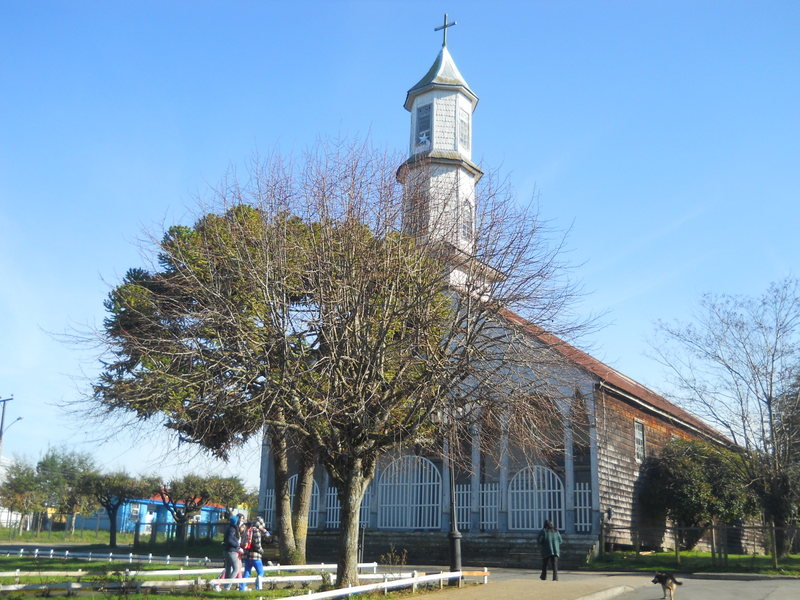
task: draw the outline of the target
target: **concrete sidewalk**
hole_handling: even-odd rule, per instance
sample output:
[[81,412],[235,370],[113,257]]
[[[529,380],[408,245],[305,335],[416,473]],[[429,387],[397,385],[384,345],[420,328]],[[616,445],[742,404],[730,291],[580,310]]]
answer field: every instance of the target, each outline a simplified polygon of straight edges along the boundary
[[476,584],[477,578],[469,577],[462,588],[447,588],[435,594],[438,600],[607,600],[640,587],[651,585],[652,575],[644,573],[639,574],[623,573],[594,573],[565,571],[559,574],[559,581],[543,581],[539,579],[538,573],[531,570],[511,569],[490,569],[489,584]]

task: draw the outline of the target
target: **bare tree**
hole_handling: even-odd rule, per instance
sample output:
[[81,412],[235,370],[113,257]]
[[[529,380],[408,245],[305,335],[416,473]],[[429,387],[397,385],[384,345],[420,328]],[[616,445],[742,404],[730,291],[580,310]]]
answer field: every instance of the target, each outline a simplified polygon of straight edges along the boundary
[[237,478],[222,478],[218,476],[202,476],[195,474],[187,474],[180,478],[175,478],[161,485],[158,490],[158,494],[164,506],[172,516],[176,524],[176,537],[179,542],[186,544],[188,530],[187,526],[193,516],[199,514],[204,506],[212,502],[219,502],[228,507],[234,506],[245,499],[246,491],[243,483]]
[[462,424],[497,413],[505,419],[535,411],[545,424],[564,417],[558,371],[542,372],[543,364],[552,365],[557,353],[509,319],[511,309],[562,336],[575,328],[564,316],[574,291],[560,276],[559,249],[546,246],[535,212],[519,209],[511,196],[487,179],[477,198],[478,218],[467,249],[453,244],[440,232],[455,226],[446,210],[439,215],[441,227],[413,231],[403,227],[403,206],[423,202],[431,190],[409,177],[402,190],[395,180],[395,160],[361,145],[323,146],[297,170],[277,160],[255,166],[250,182],[228,181],[220,189],[212,207],[193,227],[172,227],[157,245],[158,267],[132,270],[110,296],[104,339],[112,356],[94,390],[101,411],[132,411],[141,419],[160,416],[168,427],[219,456],[269,427],[279,480],[276,484],[279,535],[302,538],[284,522],[289,502],[285,452],[300,439],[306,456],[318,457],[338,490],[341,506],[338,585],[355,584],[359,513],[363,496],[382,454],[403,444],[429,442],[442,423]]
[[[703,297],[698,315],[693,323],[659,324],[660,340],[654,347],[660,359],[675,376],[680,402],[722,430],[742,450],[748,481],[759,497],[766,520],[780,527],[787,525],[798,500],[798,482],[794,475],[796,450],[800,445],[800,429],[797,425],[800,405],[796,391],[800,353],[800,290],[797,280],[789,278],[774,284],[759,298],[725,295],[707,295]],[[783,543],[778,543],[778,551],[783,552]]]
[[120,507],[134,499],[148,498],[158,490],[157,478],[151,477],[133,477],[123,471],[105,474],[95,473],[88,477],[87,486],[98,502],[106,510],[109,520],[109,545],[114,548],[117,544],[117,519]]

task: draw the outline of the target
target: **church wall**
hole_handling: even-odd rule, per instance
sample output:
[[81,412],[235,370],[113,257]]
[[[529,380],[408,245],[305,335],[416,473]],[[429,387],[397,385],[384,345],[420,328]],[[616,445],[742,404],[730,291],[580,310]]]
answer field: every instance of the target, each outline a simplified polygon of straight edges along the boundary
[[[632,544],[630,527],[644,527],[648,525],[639,511],[636,500],[642,480],[642,461],[636,457],[635,422],[643,423],[644,429],[644,457],[656,455],[674,437],[689,439],[698,437],[645,410],[601,388],[596,395],[599,492],[601,513],[610,533],[608,539],[612,543],[627,545]],[[653,545],[659,540],[652,540]],[[648,540],[642,540],[646,545]]]
[[[538,568],[541,564],[540,552],[535,537],[537,532],[462,532],[461,547],[463,566],[473,568],[496,567]],[[437,565],[444,566],[450,564],[448,532],[425,532],[363,531],[363,552],[361,556],[364,562],[375,561],[385,563],[388,554],[402,555],[405,550],[405,565]],[[571,534],[565,534],[561,548],[560,567],[569,569],[584,565],[596,539],[591,536]],[[307,556],[309,562],[335,562],[337,555],[337,531],[319,532],[309,532]]]
[[436,98],[434,112],[434,129],[433,146],[434,150],[447,151],[456,151],[456,94],[448,94]]
[[[458,142],[458,110],[461,106],[468,112],[471,121],[472,107],[468,100],[458,93],[444,90],[433,90],[413,99],[411,110],[411,123],[409,143],[410,155],[423,151],[435,151],[452,152],[459,151]],[[433,104],[432,141],[432,146],[420,146],[415,138],[416,126],[416,108],[427,104]],[[468,158],[471,154],[471,142],[470,147],[460,149],[465,152]]]
[[429,216],[430,220],[429,229],[431,237],[437,239],[445,239],[452,242],[456,240],[457,230],[457,215],[458,181],[457,173],[453,170],[436,166],[432,166],[430,174],[430,180],[431,198],[437,201],[431,201]]

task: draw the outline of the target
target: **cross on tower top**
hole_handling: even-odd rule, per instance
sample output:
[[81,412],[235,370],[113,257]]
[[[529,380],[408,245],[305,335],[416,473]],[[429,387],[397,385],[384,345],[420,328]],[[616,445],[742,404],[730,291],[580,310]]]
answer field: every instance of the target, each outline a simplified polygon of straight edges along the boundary
[[453,21],[449,23],[447,21],[447,15],[445,12],[444,16],[443,25],[435,28],[434,31],[438,31],[443,30],[443,41],[442,46],[446,48],[447,38],[447,28],[451,27],[457,24],[457,22]]

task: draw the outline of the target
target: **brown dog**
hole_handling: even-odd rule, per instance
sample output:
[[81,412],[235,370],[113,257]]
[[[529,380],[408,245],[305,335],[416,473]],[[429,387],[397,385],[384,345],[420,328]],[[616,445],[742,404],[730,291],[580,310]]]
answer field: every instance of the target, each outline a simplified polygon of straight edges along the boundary
[[677,581],[673,574],[665,571],[657,571],[653,580],[652,583],[661,585],[663,594],[662,599],[666,599],[667,589],[670,593],[670,600],[675,600],[675,591],[677,586],[682,584],[682,582]]

